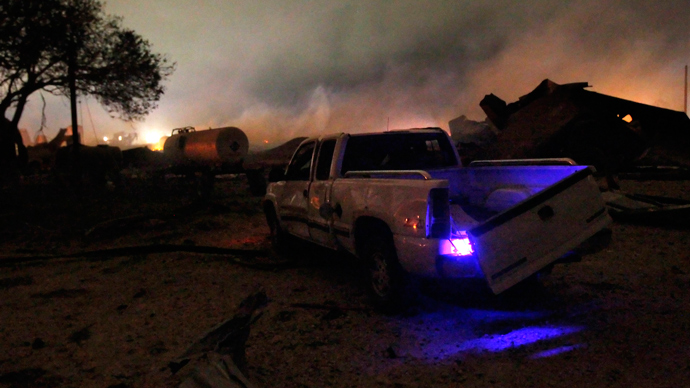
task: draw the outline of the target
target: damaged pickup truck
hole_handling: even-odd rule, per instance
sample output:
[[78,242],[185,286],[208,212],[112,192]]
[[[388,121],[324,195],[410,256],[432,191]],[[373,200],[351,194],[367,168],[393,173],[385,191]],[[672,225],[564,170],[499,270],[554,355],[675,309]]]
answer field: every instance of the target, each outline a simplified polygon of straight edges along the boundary
[[571,165],[524,165],[526,161],[506,161],[462,167],[457,151],[446,133],[438,127],[364,134],[338,134],[307,139],[298,147],[286,169],[272,171],[264,202],[264,208],[274,244],[279,250],[288,234],[333,249],[345,249],[367,263],[370,275],[370,289],[373,302],[381,307],[403,303],[409,276],[453,278],[483,277],[495,295],[542,271],[548,271],[553,265],[611,223],[590,167]]

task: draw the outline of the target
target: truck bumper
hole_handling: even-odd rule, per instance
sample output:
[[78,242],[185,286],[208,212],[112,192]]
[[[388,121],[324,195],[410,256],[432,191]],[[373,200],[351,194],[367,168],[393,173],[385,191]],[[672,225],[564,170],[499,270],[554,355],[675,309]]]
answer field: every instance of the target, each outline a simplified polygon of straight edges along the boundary
[[430,239],[396,235],[394,238],[398,259],[403,269],[409,273],[426,277],[437,278],[439,277],[450,278],[484,277],[478,263],[476,255],[459,256],[444,254],[447,249],[448,240]]

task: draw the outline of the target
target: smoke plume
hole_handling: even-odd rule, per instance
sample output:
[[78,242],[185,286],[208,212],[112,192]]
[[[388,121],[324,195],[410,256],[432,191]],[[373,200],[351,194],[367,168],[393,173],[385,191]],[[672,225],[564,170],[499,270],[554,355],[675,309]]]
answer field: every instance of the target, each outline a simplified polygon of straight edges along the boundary
[[[293,137],[335,132],[357,132],[436,125],[447,129],[449,120],[462,114],[479,121],[485,118],[478,104],[485,94],[493,93],[510,102],[527,93],[546,77],[558,83],[589,81],[594,91],[672,109],[683,110],[683,69],[690,56],[690,38],[684,22],[690,19],[690,8],[684,0],[653,2],[638,0],[588,0],[570,3],[538,0],[520,2],[451,0],[445,1],[378,0],[353,2],[284,0],[280,1],[180,1],[108,0],[107,12],[124,17],[124,23],[148,39],[157,52],[166,53],[178,66],[158,107],[144,122],[129,124],[108,118],[92,99],[88,101],[96,131],[104,135],[120,130],[156,131],[166,135],[172,128],[190,125],[202,128],[233,125],[244,129],[252,144],[286,141]],[[69,111],[66,102],[53,102],[46,113],[51,131],[69,125]],[[40,106],[34,103],[20,124],[35,132],[40,124]],[[82,118],[87,140],[91,131],[89,117]]]

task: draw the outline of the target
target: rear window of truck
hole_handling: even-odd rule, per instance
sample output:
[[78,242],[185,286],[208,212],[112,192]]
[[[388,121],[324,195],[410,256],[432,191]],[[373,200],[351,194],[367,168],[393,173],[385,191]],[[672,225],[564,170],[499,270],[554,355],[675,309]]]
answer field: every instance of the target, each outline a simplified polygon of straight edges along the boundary
[[341,174],[351,171],[396,170],[430,170],[458,165],[456,158],[448,138],[442,134],[434,133],[415,133],[403,132],[366,135],[354,135],[348,139],[341,169]]

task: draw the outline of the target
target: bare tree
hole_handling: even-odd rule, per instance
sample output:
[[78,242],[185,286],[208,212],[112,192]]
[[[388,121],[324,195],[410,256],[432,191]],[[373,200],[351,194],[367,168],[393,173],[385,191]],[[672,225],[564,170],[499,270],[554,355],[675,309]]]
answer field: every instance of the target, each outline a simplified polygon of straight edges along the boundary
[[[159,54],[152,52],[150,43],[135,32],[122,26],[122,18],[104,14],[103,3],[98,0],[3,0],[0,4],[0,167],[7,163],[16,163],[25,151],[17,126],[29,97],[32,93],[41,90],[57,95],[69,96],[68,74],[71,66],[75,76],[78,94],[93,96],[112,114],[126,120],[141,119],[153,109],[164,92],[163,82],[173,73],[175,65]],[[7,118],[6,113],[14,107],[12,118]]]

